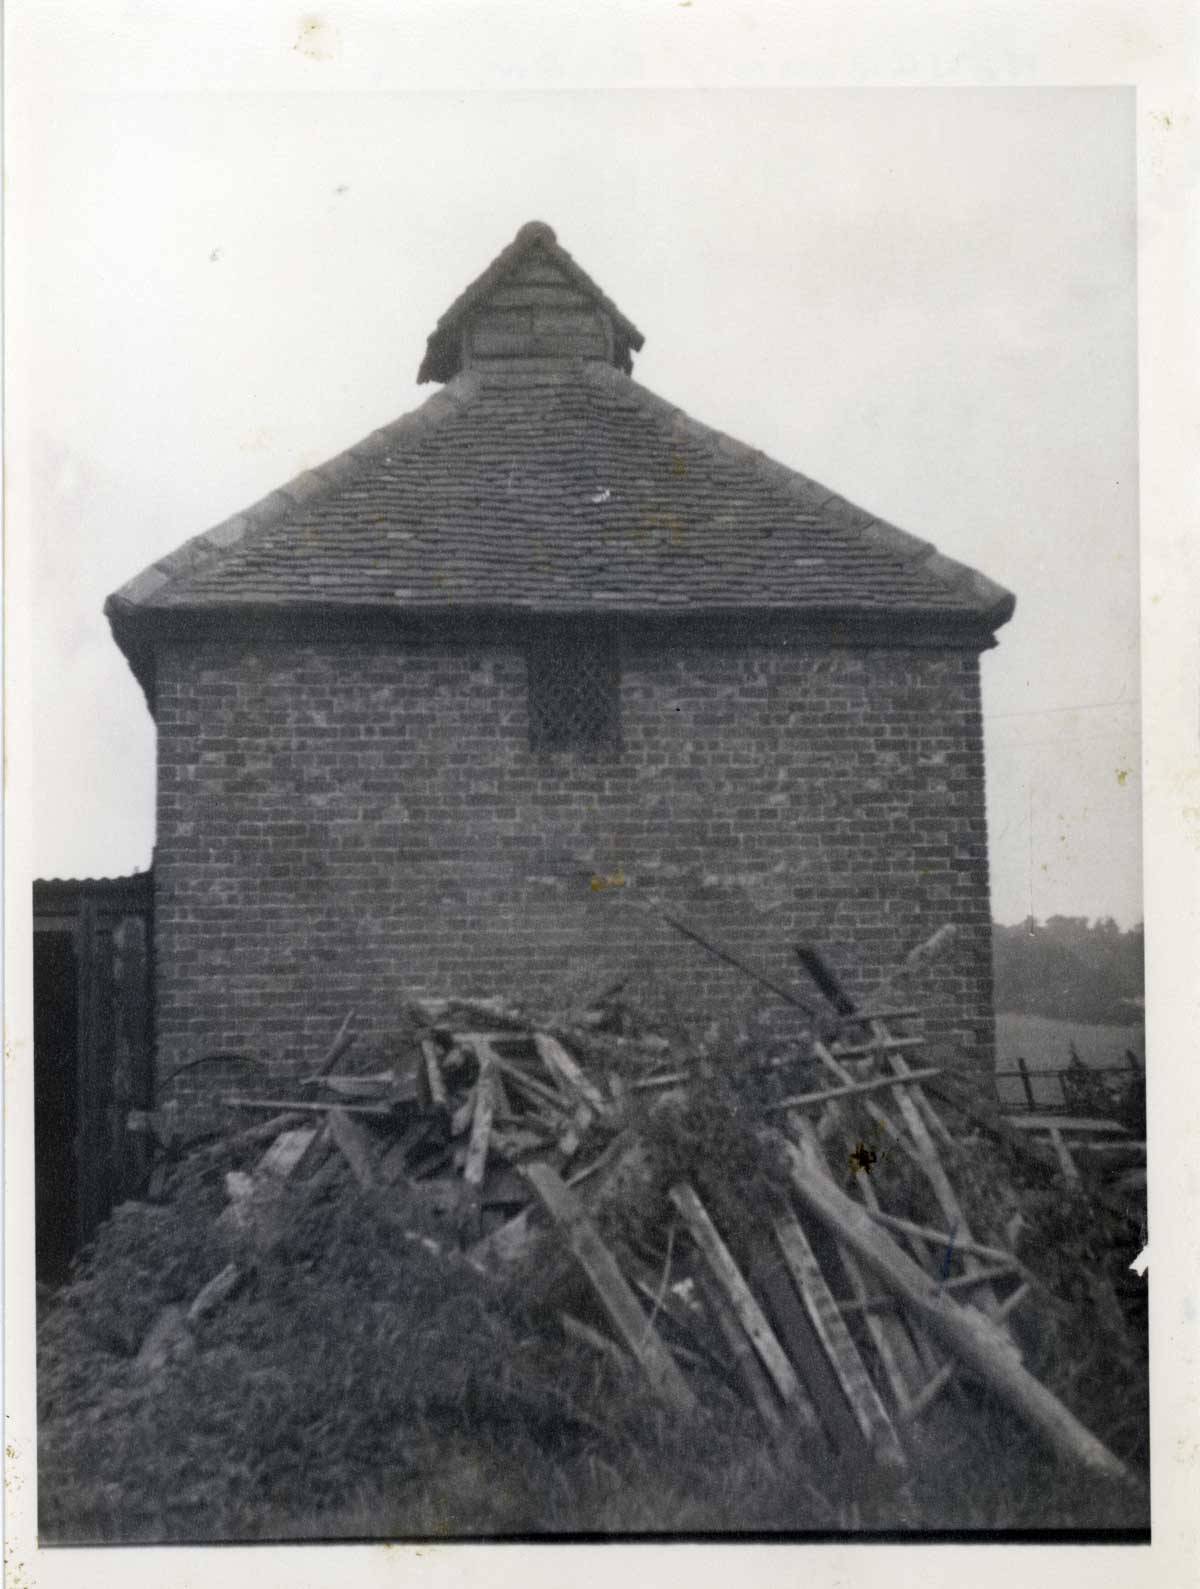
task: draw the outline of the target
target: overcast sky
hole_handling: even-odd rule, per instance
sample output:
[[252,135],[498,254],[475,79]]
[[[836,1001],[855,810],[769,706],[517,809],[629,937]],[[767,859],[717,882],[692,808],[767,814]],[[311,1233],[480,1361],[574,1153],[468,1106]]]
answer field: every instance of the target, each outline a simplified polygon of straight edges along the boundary
[[1061,913],[1140,919],[1134,98],[1128,90],[752,90],[591,93],[62,94],[39,123],[32,233],[36,366],[32,403],[36,517],[36,875],[113,875],[149,864],[153,834],[153,723],[100,612],[104,597],[155,558],[425,399],[414,373],[437,315],[527,219],[541,218],[647,336],[634,376],[652,389],[977,567],[1018,594],[1017,614],[983,662],[995,914],[1003,921]]

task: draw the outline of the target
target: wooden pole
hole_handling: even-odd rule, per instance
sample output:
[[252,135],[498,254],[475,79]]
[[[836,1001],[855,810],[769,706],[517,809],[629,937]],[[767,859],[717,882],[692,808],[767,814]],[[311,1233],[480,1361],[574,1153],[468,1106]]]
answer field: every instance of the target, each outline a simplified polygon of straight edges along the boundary
[[568,1247],[587,1276],[610,1319],[656,1393],[678,1411],[689,1414],[696,1410],[695,1397],[673,1358],[648,1320],[623,1274],[576,1198],[549,1164],[535,1162],[523,1171],[544,1207],[561,1230]]
[[678,919],[663,913],[662,918],[668,925],[706,950],[709,954],[740,971],[752,980],[775,994],[810,1018],[816,1013],[791,992],[752,968],[730,952],[712,943]]
[[[964,1266],[969,1273],[980,1267],[974,1248],[973,1234],[953,1186],[942,1162],[925,1117],[917,1106],[916,1099],[919,1088],[910,1093],[897,1086],[893,1095],[915,1144],[917,1160],[930,1185],[937,1203],[956,1235],[962,1239],[960,1249],[964,1255]],[[993,1315],[999,1307],[994,1290],[984,1285],[978,1294],[985,1311]],[[894,1068],[901,1072],[907,1072],[907,1067],[900,1055],[893,1055],[890,1060]],[[880,1023],[873,1023],[872,1030],[877,1033],[887,1029]]]
[[[1017,1259],[1004,1251],[958,1235],[939,1231],[912,1221],[877,1210],[868,1210],[869,1216],[885,1226],[930,1243],[943,1253],[949,1251],[986,1260],[1010,1273],[1024,1273],[1023,1268]],[[980,1285],[988,1285],[986,1277],[981,1272],[970,1277]]]
[[[942,1288],[956,1295],[971,1291],[982,1284],[989,1284],[996,1281],[1015,1278],[1018,1272],[1012,1265],[1006,1265],[987,1269],[972,1275],[957,1276],[941,1281]],[[838,1303],[843,1312],[852,1312],[878,1310],[893,1311],[897,1306],[897,1298],[893,1295],[887,1294],[865,1295],[842,1301]]]
[[[927,1367],[922,1367],[922,1359],[904,1321],[895,1311],[881,1316],[878,1312],[866,1309],[865,1324],[877,1352],[898,1409],[903,1410],[929,1374],[941,1365],[934,1358],[932,1343],[925,1337],[920,1338]],[[864,1303],[868,1297],[868,1288],[855,1256],[840,1242],[836,1250],[856,1298]],[[823,1173],[832,1179],[816,1130],[804,1116],[796,1115],[789,1120],[789,1126],[808,1142]],[[878,1207],[869,1178],[862,1183],[864,1194],[871,1194],[873,1200],[869,1206]],[[832,1103],[827,1109],[836,1114],[838,1106]]]
[[895,1088],[898,1082],[917,1082],[928,1077],[940,1074],[940,1068],[930,1068],[911,1072],[903,1078],[889,1075],[872,1078],[866,1081],[846,1084],[840,1087],[792,1097],[766,1106],[765,1113],[797,1107],[811,1106],[846,1096],[871,1092],[884,1088]]
[[[813,1053],[844,1086],[854,1085],[854,1077],[820,1039],[814,1039],[812,1045]],[[874,1112],[882,1127],[902,1145],[907,1148],[905,1134],[893,1118],[877,1106]]]
[[316,1072],[318,1076],[328,1074],[341,1056],[346,1052],[355,1040],[355,1036],[349,1033],[349,1029],[357,1012],[351,1008],[345,1017],[334,1040]]
[[[956,1368],[952,1363],[946,1363],[900,1415],[901,1422],[907,1424],[919,1419],[951,1380]],[[1029,1284],[1022,1284],[998,1308],[995,1319],[1006,1318],[1030,1293]]]
[[1131,1470],[1108,1450],[1050,1391],[1024,1369],[1017,1356],[999,1348],[989,1321],[962,1308],[932,1283],[858,1205],[822,1174],[812,1152],[779,1138],[791,1162],[793,1187],[803,1206],[840,1240],[852,1248],[930,1332],[992,1388],[1000,1398],[1059,1451],[1103,1477],[1136,1486],[1138,1482]]
[[1017,1058],[1016,1063],[1026,1098],[1028,1108],[1031,1113],[1035,1110],[1036,1106],[1027,1060],[1022,1056]]

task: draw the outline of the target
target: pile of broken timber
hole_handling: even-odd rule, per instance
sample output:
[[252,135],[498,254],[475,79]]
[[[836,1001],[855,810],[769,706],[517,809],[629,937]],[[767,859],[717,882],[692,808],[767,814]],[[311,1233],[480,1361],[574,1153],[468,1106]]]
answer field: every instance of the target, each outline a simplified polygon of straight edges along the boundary
[[[454,1187],[460,1237],[467,1241],[495,1233],[532,1200],[528,1179],[517,1173],[532,1162],[547,1165],[574,1185],[594,1172],[608,1157],[594,1148],[607,1142],[624,1100],[625,1086],[615,1072],[601,1089],[555,1033],[530,1029],[523,1016],[499,999],[453,1000],[424,999],[411,1006],[418,1024],[413,1066],[365,1076],[335,1075],[331,1068],[345,1050],[345,1027],[325,1063],[297,1097],[231,1095],[222,1100],[228,1108],[272,1113],[275,1125],[297,1126],[306,1114],[319,1122],[291,1135],[305,1143],[305,1169],[313,1172],[337,1150],[361,1187],[440,1184]],[[663,1090],[681,1081],[680,1072],[663,1071],[665,1040],[645,1039],[638,1047],[643,1073],[630,1080],[632,1091]]]
[[[923,1416],[934,1403],[971,1380],[986,1386],[1065,1458],[1118,1482],[1136,1479],[1024,1365],[1007,1321],[1030,1293],[1032,1281],[1014,1254],[971,1230],[941,1155],[954,1139],[923,1087],[936,1068],[908,1062],[920,1041],[894,1035],[891,1022],[911,1020],[916,1011],[838,1011],[836,1038],[798,1044],[795,1075],[811,1078],[815,1063],[826,1079],[760,1106],[761,1149],[786,1165],[786,1180],[760,1207],[745,1206],[714,1164],[670,1184],[664,1201],[653,1192],[638,1123],[702,1080],[662,1037],[598,1040],[590,1023],[539,1030],[501,1000],[418,1001],[414,1066],[364,1077],[333,1073],[349,1042],[349,1019],[317,1072],[293,1098],[230,1096],[229,1106],[271,1114],[256,1130],[269,1145],[253,1175],[228,1175],[225,1222],[268,1244],[280,1186],[293,1179],[319,1186],[343,1176],[408,1208],[418,1196],[439,1197],[449,1217],[445,1250],[487,1272],[514,1265],[552,1310],[557,1326],[628,1374],[641,1374],[652,1393],[682,1416],[692,1416],[714,1374],[739,1392],[772,1436],[900,1474],[920,1448]],[[865,1095],[892,1151],[908,1159],[927,1192],[929,1213],[918,1218],[883,1207],[883,1179],[865,1161],[848,1175],[847,1109]],[[142,1367],[152,1372],[185,1345],[199,1321],[238,1289],[253,1258],[214,1276],[191,1303],[157,1320],[142,1350]],[[599,1215],[617,1199],[624,1216],[617,1239]],[[416,1229],[408,1234],[437,1251],[440,1245]]]

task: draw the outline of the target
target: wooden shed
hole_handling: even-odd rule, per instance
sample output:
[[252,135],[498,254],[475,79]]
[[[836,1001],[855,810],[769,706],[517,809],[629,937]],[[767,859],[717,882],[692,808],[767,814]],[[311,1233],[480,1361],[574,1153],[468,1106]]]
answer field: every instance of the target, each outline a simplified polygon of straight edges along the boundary
[[72,1256],[89,1238],[114,1203],[137,1188],[144,1161],[144,1138],[136,1131],[137,1115],[152,1103],[152,877],[148,872],[120,878],[34,881],[34,927],[36,1254],[38,1280],[52,1282],[62,1277]]

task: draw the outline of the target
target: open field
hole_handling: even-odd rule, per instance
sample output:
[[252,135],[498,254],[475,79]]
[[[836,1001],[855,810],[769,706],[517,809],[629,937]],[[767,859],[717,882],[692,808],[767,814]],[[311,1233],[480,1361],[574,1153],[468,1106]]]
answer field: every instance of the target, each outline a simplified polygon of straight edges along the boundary
[[1143,1025],[1095,1025],[1067,1020],[1057,1020],[1034,1015],[999,1013],[996,1018],[998,1058],[1007,1069],[1018,1056],[1024,1057],[1032,1069],[1055,1069],[1069,1064],[1072,1041],[1085,1064],[1099,1068],[1125,1065],[1125,1050],[1131,1048],[1140,1060],[1144,1060],[1145,1034]]

